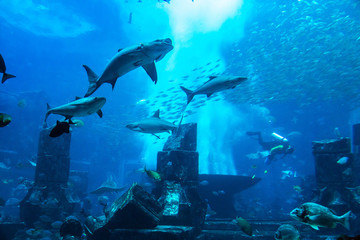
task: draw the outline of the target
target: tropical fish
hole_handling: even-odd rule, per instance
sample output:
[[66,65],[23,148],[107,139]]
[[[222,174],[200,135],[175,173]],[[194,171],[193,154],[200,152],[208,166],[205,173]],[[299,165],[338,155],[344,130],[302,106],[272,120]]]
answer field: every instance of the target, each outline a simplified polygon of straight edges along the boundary
[[240,227],[243,232],[250,236],[252,236],[252,228],[250,224],[244,219],[240,217],[237,217],[235,220],[237,225]]
[[159,138],[156,134],[157,133],[167,132],[174,131],[178,127],[172,123],[169,122],[161,119],[160,118],[159,116],[160,112],[158,109],[151,118],[144,119],[130,124],[126,125],[127,128],[134,131],[145,133],[149,133]]
[[282,224],[277,230],[274,237],[275,237],[276,240],[298,240],[300,239],[300,235],[298,230],[292,225],[288,224]]
[[342,165],[346,164],[349,158],[345,156],[343,157],[342,157],[336,162],[341,165]]
[[122,49],[119,49],[118,53],[112,58],[105,68],[105,69],[99,78],[87,65],[83,65],[88,75],[89,87],[85,97],[87,97],[94,93],[103,83],[110,83],[113,89],[118,78],[131,71],[139,67],[143,67],[152,80],[156,85],[157,79],[157,73],[155,63],[165,57],[166,54],[173,49],[172,41],[168,38],[164,39],[161,39],[146,43]]
[[294,187],[293,185],[293,189],[297,192],[300,193],[304,190],[300,187],[302,186],[295,185]]
[[4,83],[7,79],[16,77],[16,76],[6,73],[6,67],[5,62],[1,54],[0,55],[0,73],[4,74],[3,75],[2,79],[2,83]]
[[0,127],[4,127],[8,125],[11,121],[12,120],[11,116],[5,113],[0,113]]
[[186,93],[187,97],[187,104],[189,104],[195,95],[204,94],[206,94],[208,98],[209,97],[214,93],[228,89],[230,89],[234,88],[239,84],[244,81],[248,79],[247,78],[234,76],[210,76],[208,81],[206,82],[201,86],[195,90],[194,91],[184,88],[186,87],[181,86],[181,89]]
[[336,216],[330,209],[326,207],[312,202],[302,204],[299,208],[296,208],[290,212],[290,216],[304,224],[310,225],[314,230],[319,230],[319,227],[335,228],[338,223],[342,224],[346,229],[350,230],[350,224],[349,219],[351,211],[348,212],[341,216]]
[[84,126],[84,122],[82,120],[78,119],[73,119],[71,120],[72,122],[72,127],[74,127],[79,128]]
[[44,126],[46,126],[46,121],[49,115],[52,114],[58,114],[63,116],[67,119],[71,119],[73,117],[78,117],[87,116],[92,114],[96,112],[100,117],[102,117],[102,113],[101,109],[107,100],[103,97],[88,97],[84,98],[78,98],[74,101],[51,109],[49,105],[47,105],[48,109],[45,118],[44,122]]
[[58,137],[64,133],[69,133],[70,131],[70,123],[66,121],[57,121],[56,126],[53,127],[49,135],[51,137]]
[[161,177],[159,173],[155,171],[146,169],[146,167],[144,167],[144,172],[151,178],[156,181],[161,181]]

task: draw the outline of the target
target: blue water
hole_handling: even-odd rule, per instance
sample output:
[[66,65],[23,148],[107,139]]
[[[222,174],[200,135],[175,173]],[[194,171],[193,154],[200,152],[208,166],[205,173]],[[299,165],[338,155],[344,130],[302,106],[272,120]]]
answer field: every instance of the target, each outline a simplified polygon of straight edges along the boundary
[[[151,181],[137,170],[145,165],[152,169],[156,169],[156,153],[161,150],[169,134],[163,133],[160,140],[151,135],[137,133],[125,128],[126,124],[150,116],[159,108],[161,118],[179,123],[186,97],[180,89],[180,85],[193,89],[207,80],[209,75],[236,75],[248,77],[248,81],[237,88],[219,93],[208,99],[204,96],[197,96],[185,115],[183,123],[194,122],[198,123],[198,149],[200,157],[200,173],[243,175],[261,177],[262,181],[238,197],[250,203],[259,203],[264,210],[251,212],[238,209],[238,213],[253,219],[275,216],[282,218],[302,201],[302,197],[292,188],[316,173],[311,149],[311,141],[335,138],[334,129],[338,128],[343,137],[351,137],[351,125],[360,122],[359,110],[360,64],[358,55],[360,48],[360,3],[354,0],[338,1],[316,0],[259,1],[255,0],[229,0],[225,1],[207,0],[174,0],[169,3],[155,0],[72,1],[2,0],[0,4],[0,52],[5,60],[7,72],[17,76],[0,85],[0,111],[12,115],[12,122],[0,130],[0,160],[8,169],[3,171],[14,172],[13,177],[2,178],[0,196],[6,199],[14,196],[7,190],[16,188],[17,178],[25,174],[31,181],[35,170],[27,165],[27,160],[33,160],[37,153],[38,139],[46,111],[46,103],[57,106],[67,103],[86,93],[88,85],[86,73],[82,65],[87,64],[99,75],[119,48],[170,37],[175,48],[157,63],[158,82],[155,86],[143,69],[139,68],[119,78],[112,92],[110,84],[103,84],[93,96],[107,97],[101,120],[96,114],[82,118],[85,127],[73,129],[71,143],[71,169],[89,171],[89,190],[95,189],[112,176],[119,186],[130,185],[134,180],[145,183]],[[246,136],[245,131],[262,131],[265,139],[271,140],[271,133],[276,132],[288,138],[295,149],[294,153],[267,166],[261,156],[253,159],[248,155],[263,151],[256,141]],[[296,177],[292,176],[282,179],[282,171],[296,172]],[[52,114],[47,121],[51,124],[62,118]]]

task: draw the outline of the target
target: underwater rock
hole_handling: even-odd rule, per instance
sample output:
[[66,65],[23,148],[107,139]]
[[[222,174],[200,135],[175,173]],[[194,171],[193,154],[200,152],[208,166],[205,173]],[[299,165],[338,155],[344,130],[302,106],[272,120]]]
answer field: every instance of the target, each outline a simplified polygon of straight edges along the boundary
[[185,150],[186,151],[196,151],[197,145],[197,124],[195,123],[189,123],[187,124],[183,124],[179,127],[178,131],[171,135],[168,139],[166,143],[164,144],[163,151]]

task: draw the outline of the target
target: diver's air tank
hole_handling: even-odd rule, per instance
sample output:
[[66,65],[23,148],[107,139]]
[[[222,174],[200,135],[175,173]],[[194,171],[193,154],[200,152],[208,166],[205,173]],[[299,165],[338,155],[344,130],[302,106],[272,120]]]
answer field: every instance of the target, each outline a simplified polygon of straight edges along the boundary
[[284,137],[283,137],[280,135],[274,132],[273,131],[272,136],[281,141],[289,141]]

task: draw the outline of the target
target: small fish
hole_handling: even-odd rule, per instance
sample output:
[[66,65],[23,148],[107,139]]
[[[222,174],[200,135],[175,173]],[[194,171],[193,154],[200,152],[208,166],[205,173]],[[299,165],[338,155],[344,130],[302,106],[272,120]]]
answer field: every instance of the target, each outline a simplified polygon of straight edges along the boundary
[[2,79],[2,83],[4,83],[7,79],[16,77],[16,76],[6,73],[6,66],[3,58],[1,54],[0,55],[0,73],[4,74],[3,75]]
[[151,178],[156,181],[161,181],[161,177],[159,173],[155,171],[146,169],[146,167],[144,167],[144,172]]
[[265,169],[264,174],[267,174],[268,172],[268,170],[266,170]]
[[303,190],[300,186],[296,185],[294,186],[293,187],[293,188],[296,192],[301,193]]
[[243,232],[250,236],[252,236],[252,228],[250,224],[244,219],[240,217],[237,217],[235,220],[237,225],[238,225]]
[[51,137],[58,137],[62,135],[64,133],[69,133],[70,131],[70,123],[66,121],[61,121],[63,122],[57,121],[56,126],[52,128],[52,129],[49,135]]
[[199,183],[201,186],[206,186],[210,183],[206,180],[204,180]]
[[60,229],[60,228],[63,223],[62,221],[56,221],[52,223],[51,222],[51,226],[55,229]]
[[0,127],[4,127],[8,125],[11,121],[12,120],[11,116],[5,113],[0,113]]
[[256,169],[257,167],[257,165],[252,165],[251,168]]
[[335,228],[338,223],[344,226],[348,230],[350,230],[350,224],[349,220],[351,211],[348,212],[341,216],[337,216],[328,208],[324,206],[312,202],[308,202],[303,204],[298,208],[296,208],[290,212],[290,216],[304,224],[310,225],[314,230],[319,230],[319,227]]
[[343,157],[342,157],[336,162],[341,165],[342,165],[346,164],[349,158],[345,156]]
[[82,120],[78,119],[73,119],[71,120],[72,122],[72,127],[74,127],[79,128],[84,126],[84,122]]
[[288,224],[282,224],[277,230],[274,237],[275,237],[276,240],[298,240],[300,239],[300,235],[298,230],[292,225]]
[[18,101],[17,106],[21,108],[25,108],[27,104],[26,100],[24,99],[22,99]]

